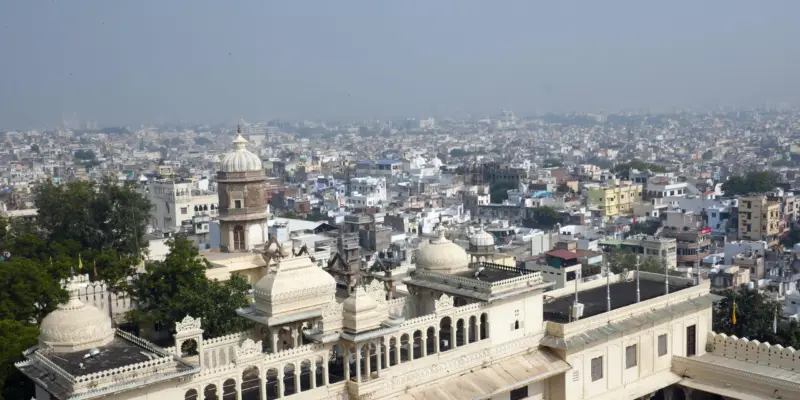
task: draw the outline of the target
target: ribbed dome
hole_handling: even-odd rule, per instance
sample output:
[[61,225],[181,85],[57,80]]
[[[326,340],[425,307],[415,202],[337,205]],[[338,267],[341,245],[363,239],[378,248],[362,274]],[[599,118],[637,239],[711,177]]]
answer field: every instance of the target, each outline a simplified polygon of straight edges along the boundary
[[417,256],[416,261],[417,268],[435,272],[448,273],[466,269],[469,263],[469,257],[463,248],[445,238],[444,231],[440,230],[438,238],[431,241],[430,244],[420,250]]
[[79,300],[77,295],[78,290],[72,287],[70,299],[67,303],[59,305],[59,307],[44,318],[40,326],[39,344],[45,347],[50,347],[58,353],[65,353],[88,350],[108,344],[114,337],[115,332],[110,318],[106,313],[91,305],[86,304]]
[[476,233],[469,238],[469,242],[471,246],[495,246],[495,241],[494,236],[486,232],[482,227],[479,232]]
[[239,132],[233,142],[233,151],[226,154],[222,160],[220,170],[226,173],[253,172],[262,171],[262,163],[259,157],[246,149],[247,141],[241,134],[239,129]]

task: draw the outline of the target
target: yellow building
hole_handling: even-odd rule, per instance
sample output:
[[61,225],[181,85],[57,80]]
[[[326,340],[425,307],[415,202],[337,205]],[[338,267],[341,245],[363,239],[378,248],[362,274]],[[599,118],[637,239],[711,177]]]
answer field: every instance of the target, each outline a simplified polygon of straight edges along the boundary
[[608,217],[633,215],[633,205],[641,198],[643,186],[629,181],[612,180],[606,183],[590,183],[585,186],[587,198],[587,205],[591,208],[597,208],[600,212],[602,216]]
[[782,228],[781,227],[780,203],[775,201],[770,201],[764,196],[748,196],[740,198],[739,205],[739,235],[742,239],[753,240],[762,240],[767,242],[770,247],[778,244]]

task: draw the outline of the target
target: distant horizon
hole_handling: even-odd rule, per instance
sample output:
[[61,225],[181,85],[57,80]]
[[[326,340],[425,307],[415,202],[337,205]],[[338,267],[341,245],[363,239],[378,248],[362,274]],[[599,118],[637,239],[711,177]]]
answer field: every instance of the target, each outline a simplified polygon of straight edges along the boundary
[[800,104],[800,26],[794,19],[800,12],[800,2],[786,0],[758,3],[742,0],[675,1],[663,4],[621,0],[543,3],[520,0],[475,3],[452,0],[385,2],[358,0],[333,3],[325,1],[292,2],[180,0],[110,3],[98,0],[5,2],[0,8],[0,48],[4,61],[0,76],[0,129],[26,129],[58,125],[64,112],[108,126],[173,123],[177,121],[220,121],[284,119],[337,120],[387,119],[396,116],[491,115],[506,107],[521,116],[550,112],[610,113],[631,110],[717,109],[720,104],[744,109],[779,103]]

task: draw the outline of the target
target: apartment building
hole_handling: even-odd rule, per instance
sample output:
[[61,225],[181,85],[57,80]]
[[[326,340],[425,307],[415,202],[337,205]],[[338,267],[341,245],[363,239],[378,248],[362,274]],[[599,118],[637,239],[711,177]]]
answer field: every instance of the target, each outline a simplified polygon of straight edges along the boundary
[[590,183],[585,185],[587,200],[587,205],[591,208],[595,208],[599,210],[601,216],[606,217],[633,215],[633,207],[635,203],[641,199],[642,191],[643,188],[641,184],[637,184],[627,181],[620,181],[615,179],[604,183]]
[[768,200],[766,196],[747,196],[741,198],[739,202],[739,235],[742,239],[758,241],[762,240],[767,242],[769,247],[777,245],[784,227],[780,214],[781,206],[781,202]]

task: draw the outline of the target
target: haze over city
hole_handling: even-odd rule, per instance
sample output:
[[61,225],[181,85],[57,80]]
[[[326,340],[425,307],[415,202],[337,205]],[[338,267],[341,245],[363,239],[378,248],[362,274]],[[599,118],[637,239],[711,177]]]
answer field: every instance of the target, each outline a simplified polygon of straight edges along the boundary
[[171,122],[229,122],[243,118],[261,120],[272,118],[363,118],[405,116],[486,114],[508,106],[522,116],[540,112],[647,110],[796,103],[800,94],[800,24],[796,24],[800,3],[793,1],[758,2],[735,0],[650,2],[630,1],[577,2],[489,1],[316,1],[288,2],[245,0],[233,2],[179,0],[122,2],[56,1],[5,1],[0,6],[0,52],[0,128],[26,128],[58,123],[63,113],[74,113],[105,125]]

